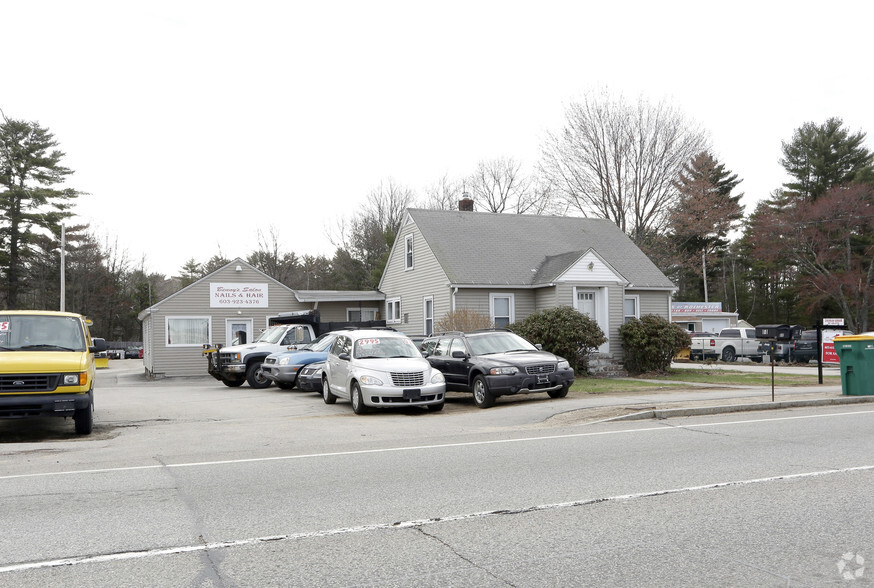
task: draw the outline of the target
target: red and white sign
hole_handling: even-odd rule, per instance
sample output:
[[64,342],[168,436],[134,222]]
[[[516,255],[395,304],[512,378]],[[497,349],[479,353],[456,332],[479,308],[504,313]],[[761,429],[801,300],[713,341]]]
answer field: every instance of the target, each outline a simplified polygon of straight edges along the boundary
[[831,363],[838,364],[840,363],[839,358],[835,350],[834,343],[833,341],[823,341],[822,348],[822,363]]
[[[835,350],[834,341],[834,337],[840,335],[842,331],[835,331],[823,330],[822,335],[822,344],[821,355],[823,363],[840,364],[839,357]],[[839,320],[842,327],[843,323],[843,319],[823,319],[824,325],[826,320]]]
[[3,321],[5,322],[0,322],[0,332],[10,331],[9,330],[10,323],[7,321]]
[[845,323],[843,318],[826,318],[822,319],[822,326],[830,326],[843,327]]

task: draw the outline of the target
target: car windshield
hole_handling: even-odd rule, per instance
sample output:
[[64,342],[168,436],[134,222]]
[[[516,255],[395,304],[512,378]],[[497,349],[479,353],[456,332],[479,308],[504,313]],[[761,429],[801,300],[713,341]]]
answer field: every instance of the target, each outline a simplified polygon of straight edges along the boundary
[[257,339],[253,342],[264,342],[274,344],[278,344],[282,339],[286,331],[285,326],[279,325],[269,328],[261,333]]
[[354,341],[353,357],[357,359],[392,358],[413,358],[422,357],[418,349],[412,341],[407,338],[386,336],[382,337],[364,338]]
[[86,346],[81,323],[76,317],[64,316],[29,315],[0,315],[0,351],[86,351]]
[[325,352],[330,348],[337,336],[333,334],[325,334],[318,337],[317,339],[310,343],[299,348],[303,350],[318,352]]
[[492,332],[494,333],[480,334],[468,337],[468,343],[474,355],[484,355],[517,351],[537,351],[537,348],[521,337],[513,333],[507,332]]

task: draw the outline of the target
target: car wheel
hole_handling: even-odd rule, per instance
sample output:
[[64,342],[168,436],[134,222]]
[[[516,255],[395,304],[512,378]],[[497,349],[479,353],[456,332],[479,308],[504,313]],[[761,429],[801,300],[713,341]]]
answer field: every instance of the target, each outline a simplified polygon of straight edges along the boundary
[[472,390],[475,405],[480,408],[487,408],[493,406],[495,402],[495,396],[490,391],[484,376],[479,375],[474,378]]
[[270,379],[265,376],[262,370],[262,362],[256,361],[251,364],[247,370],[246,379],[250,387],[257,389],[261,389],[269,387],[272,382]]
[[357,382],[352,382],[350,390],[350,399],[354,413],[360,415],[367,413],[368,409],[364,402],[360,386]]
[[566,383],[561,389],[557,390],[549,391],[548,394],[551,398],[562,398],[566,397],[569,391],[570,385]]
[[439,412],[443,410],[445,402],[439,402],[439,403],[427,405],[427,410],[431,412]]
[[241,386],[244,382],[246,380],[230,380],[222,379],[222,381],[226,386],[231,387],[237,387]]
[[89,402],[87,407],[75,410],[73,416],[76,434],[81,435],[88,435],[92,433],[93,427],[93,402]]
[[727,362],[734,362],[736,359],[736,353],[734,348],[730,346],[723,348],[722,357],[722,361]]
[[322,395],[323,399],[326,404],[336,404],[337,397],[330,391],[330,387],[328,382],[327,377],[323,377],[322,382]]

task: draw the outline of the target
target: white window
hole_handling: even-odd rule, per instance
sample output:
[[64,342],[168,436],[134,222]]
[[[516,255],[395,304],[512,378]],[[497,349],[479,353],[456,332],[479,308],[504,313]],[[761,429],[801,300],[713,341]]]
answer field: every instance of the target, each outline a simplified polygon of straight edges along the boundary
[[639,309],[639,296],[626,296],[624,299],[624,323],[629,322],[633,318],[640,318]]
[[377,308],[347,308],[347,321],[352,322],[371,321],[376,320],[376,317],[378,310]]
[[401,323],[401,297],[386,299],[386,323]]
[[166,317],[165,321],[166,329],[166,345],[176,347],[182,346],[193,347],[198,347],[211,342],[211,317],[206,316],[196,317],[191,317],[182,316],[178,317]]
[[413,269],[413,234],[405,236],[405,270],[409,270]]
[[510,324],[515,322],[515,311],[514,294],[494,293],[490,293],[489,297],[490,309],[490,317],[496,328],[505,328]]
[[424,297],[424,307],[423,311],[424,319],[424,335],[428,336],[432,334],[434,321],[433,316],[433,296]]

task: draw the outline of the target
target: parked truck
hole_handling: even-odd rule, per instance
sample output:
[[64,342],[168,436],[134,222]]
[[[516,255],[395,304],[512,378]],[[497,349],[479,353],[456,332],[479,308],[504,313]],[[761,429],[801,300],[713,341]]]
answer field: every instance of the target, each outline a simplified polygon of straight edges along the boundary
[[208,359],[208,373],[229,387],[237,387],[247,382],[251,388],[267,388],[272,382],[262,371],[263,360],[269,355],[309,343],[322,334],[342,328],[362,328],[385,327],[385,321],[339,322],[321,322],[319,310],[309,310],[282,313],[268,320],[269,326],[252,343],[228,346],[216,345],[204,345],[203,355]]
[[762,356],[754,328],[725,328],[718,335],[693,337],[691,341],[690,352],[690,360],[719,359],[731,363],[740,357],[746,357],[755,362],[762,362]]

